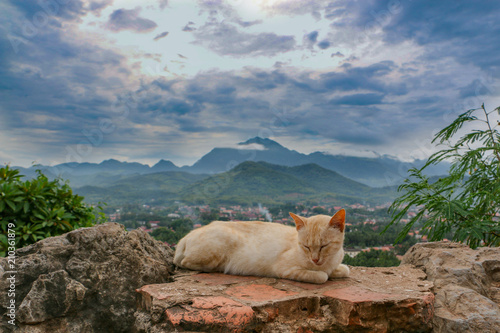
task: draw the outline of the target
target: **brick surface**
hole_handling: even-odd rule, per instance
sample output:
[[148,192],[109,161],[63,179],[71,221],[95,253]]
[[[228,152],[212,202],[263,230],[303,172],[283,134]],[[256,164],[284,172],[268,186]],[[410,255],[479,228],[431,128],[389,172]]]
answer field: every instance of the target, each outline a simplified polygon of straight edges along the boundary
[[392,298],[400,298],[403,296],[395,294],[387,294],[375,292],[370,291],[364,288],[357,286],[351,286],[346,288],[334,289],[328,290],[324,292],[325,296],[331,297],[336,299],[348,301],[353,303],[370,302],[374,302],[391,299]]
[[432,328],[430,322],[434,312],[434,296],[431,291],[433,284],[423,280],[425,275],[422,271],[406,266],[387,268],[375,268],[351,267],[351,277],[329,281],[321,285],[300,282],[281,279],[201,273],[182,271],[174,276],[175,282],[164,284],[144,286],[138,290],[138,310],[135,315],[142,320],[141,325],[146,321],[150,327],[145,330],[158,333],[175,331],[208,332],[401,332],[430,332]]
[[190,327],[199,327],[197,328],[209,327],[216,328],[214,327],[226,328],[235,331],[240,331],[243,327],[251,322],[254,318],[254,312],[251,307],[247,306],[225,297],[218,296],[198,297],[193,299],[192,305],[178,306],[166,309],[165,313],[168,321],[174,326],[180,326],[187,323]]
[[289,284],[299,287],[302,289],[311,290],[324,289],[330,287],[336,287],[345,286],[349,283],[347,279],[337,279],[339,280],[329,281],[325,282],[327,283],[321,284],[315,284],[296,281],[288,280],[284,280]]
[[249,285],[237,286],[231,287],[225,291],[225,293],[241,300],[244,300],[248,302],[260,302],[276,300],[292,296],[299,294],[291,291],[286,291],[277,289],[268,285],[261,285],[251,284]]
[[260,278],[253,276],[241,276],[231,275],[219,273],[202,273],[194,275],[193,274],[193,278],[200,282],[210,285],[222,285],[231,284],[249,281],[253,281]]

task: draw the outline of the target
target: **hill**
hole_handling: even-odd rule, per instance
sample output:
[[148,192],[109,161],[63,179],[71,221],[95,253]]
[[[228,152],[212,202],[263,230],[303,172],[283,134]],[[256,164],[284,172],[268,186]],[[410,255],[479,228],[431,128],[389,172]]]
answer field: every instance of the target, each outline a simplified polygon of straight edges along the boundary
[[319,203],[350,203],[364,201],[380,203],[391,200],[394,196],[394,188],[375,189],[347,178],[337,173],[314,164],[310,164],[293,167],[275,165],[263,162],[244,162],[229,171],[212,176],[188,186],[181,193],[181,197],[184,201],[207,204],[213,203],[226,204],[255,204],[259,203],[272,204],[301,201],[309,201]]
[[194,204],[277,204],[289,202],[308,201],[319,203],[347,203],[364,202],[379,203],[386,202],[392,199],[394,195],[394,188],[372,188],[366,185],[356,182],[337,173],[314,164],[310,164],[292,167],[275,165],[264,162],[243,162],[229,171],[210,176],[203,174],[193,174],[185,172],[172,171],[148,174],[144,175],[136,174],[125,176],[119,179],[99,185],[85,186],[74,190],[79,194],[85,196],[88,202],[106,202],[111,205],[129,203],[136,203],[158,205],[171,203],[178,201]]
[[182,189],[191,184],[207,177],[207,175],[199,174],[192,174],[184,172],[174,171],[168,171],[143,175],[137,174],[125,176],[117,180],[103,183],[98,185],[78,187],[74,191],[85,197],[87,202],[105,202],[111,205],[130,203],[139,203],[144,204],[149,203],[162,204],[172,202],[179,199],[178,194]]

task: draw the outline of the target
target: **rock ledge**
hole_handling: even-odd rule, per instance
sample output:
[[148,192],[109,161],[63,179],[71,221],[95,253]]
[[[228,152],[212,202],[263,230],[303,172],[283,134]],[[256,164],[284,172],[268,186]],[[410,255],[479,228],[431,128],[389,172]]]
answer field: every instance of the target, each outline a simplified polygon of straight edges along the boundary
[[386,268],[352,268],[351,277],[332,281],[319,285],[279,279],[217,274],[196,273],[184,271],[177,274],[173,283],[148,285],[138,289],[138,310],[136,314],[135,331],[141,332],[204,331],[233,332],[334,332],[429,332],[432,328],[434,295],[431,291],[433,284],[424,280],[426,275],[420,270],[407,266]]
[[474,250],[462,244],[447,242],[435,242],[431,243],[416,244],[403,257],[402,264],[411,264],[426,273],[428,281],[432,281],[436,287],[432,290],[436,295],[435,306],[435,313],[433,323],[434,333],[457,332],[500,333],[500,248],[493,248],[487,247]]

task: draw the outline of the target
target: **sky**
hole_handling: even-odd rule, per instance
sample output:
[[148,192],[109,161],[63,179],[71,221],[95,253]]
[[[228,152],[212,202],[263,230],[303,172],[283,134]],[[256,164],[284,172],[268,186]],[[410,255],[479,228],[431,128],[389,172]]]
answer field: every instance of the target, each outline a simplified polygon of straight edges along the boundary
[[387,155],[407,161],[427,158],[436,148],[430,144],[433,134],[448,124],[460,113],[483,104],[490,110],[500,105],[500,1],[339,0],[335,1],[309,0],[141,0],[7,0],[0,3],[0,162],[26,167],[34,163],[49,165],[70,162],[99,162],[111,158],[154,165],[160,159],[170,160],[179,166],[190,165],[215,147],[236,147],[238,143],[257,136],[273,139],[286,147],[305,153],[316,152],[372,157]]

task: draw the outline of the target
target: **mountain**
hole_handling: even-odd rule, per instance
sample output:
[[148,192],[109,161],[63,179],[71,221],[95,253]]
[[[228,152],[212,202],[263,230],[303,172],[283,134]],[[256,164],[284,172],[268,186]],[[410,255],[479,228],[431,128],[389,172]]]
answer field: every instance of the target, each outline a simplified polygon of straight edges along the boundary
[[129,175],[136,175],[153,173],[167,171],[176,171],[181,170],[171,162],[164,160],[160,160],[157,164],[152,167],[136,162],[122,162],[115,159],[111,159],[98,163],[79,163],[75,162],[65,163],[54,166],[50,166],[36,165],[29,168],[15,167],[24,175],[29,178],[36,177],[36,170],[39,169],[48,177],[52,179],[59,178],[69,181],[72,187],[76,187],[100,185],[108,185]]
[[[408,170],[413,167],[419,168],[424,165],[425,161],[418,160],[412,163],[406,163],[390,157],[382,157],[372,158],[338,155],[332,155],[320,152],[315,152],[307,155],[286,148],[273,140],[255,137],[237,145],[245,149],[229,148],[215,148],[190,167],[182,167],[185,171],[197,173],[218,173],[230,170],[234,166],[246,161],[252,161],[256,162],[263,161],[268,163],[286,166],[297,166],[311,163],[339,173],[344,176],[365,184],[376,187],[390,186],[399,184],[406,178]],[[439,175],[447,173],[448,165],[444,164],[434,167],[430,175]],[[251,148],[256,145],[259,149]]]
[[[263,161],[273,164],[289,166],[298,165],[308,163],[304,159],[304,155],[286,148],[273,140],[256,137],[238,144],[242,148],[215,148],[190,167],[182,168],[186,171],[197,173],[218,173],[227,171],[239,164],[246,161]],[[258,149],[252,149],[253,144],[261,147]]]
[[289,150],[284,147],[278,143],[268,138],[255,137],[253,138],[248,140],[244,142],[239,143],[238,145],[243,146],[253,144],[260,145],[268,149],[274,149]]
[[155,173],[159,172],[170,171],[177,171],[180,169],[175,164],[170,161],[162,159],[159,162],[152,167],[151,167],[150,171]]
[[84,196],[87,202],[105,202],[111,205],[122,205],[126,203],[135,203],[155,205],[170,204],[176,201],[194,204],[277,204],[289,202],[333,203],[339,204],[360,202],[381,203],[390,201],[394,198],[395,188],[372,188],[314,164],[310,164],[292,167],[276,165],[263,162],[243,162],[229,171],[213,175],[197,174],[175,171],[162,172],[142,175],[136,174],[128,175],[116,180],[104,183],[98,186],[86,186],[73,190],[77,193]]
[[136,174],[125,176],[115,180],[101,183],[100,185],[86,186],[74,189],[74,192],[85,197],[87,202],[105,202],[109,204],[140,203],[142,204],[154,202],[160,204],[167,202],[172,202],[179,199],[178,194],[182,189],[209,176],[201,174],[192,174],[184,172],[174,171],[168,171],[166,172],[153,173],[141,175]]
[[[270,139],[257,137],[239,143],[237,148],[214,148],[191,166],[184,166],[180,168],[170,161],[162,159],[152,167],[135,162],[121,162],[114,159],[109,159],[98,164],[94,163],[78,163],[74,162],[61,164],[54,166],[39,166],[28,168],[19,168],[23,174],[29,177],[36,176],[35,170],[39,168],[51,178],[61,177],[70,181],[70,185],[74,187],[91,186],[112,182],[134,174],[146,174],[170,171],[180,171],[199,174],[214,174],[226,172],[246,161],[261,162],[290,167],[308,164],[315,164],[329,170],[334,171],[343,176],[372,187],[380,187],[398,185],[406,178],[408,169],[423,166],[424,161],[416,161],[412,163],[406,163],[393,158],[385,157],[369,158],[339,155],[332,155],[320,152],[305,154],[289,149]],[[449,166],[448,164],[444,163],[430,168],[429,176],[446,174]]]
[[364,201],[379,203],[390,201],[394,198],[395,188],[375,189],[347,178],[335,172],[321,167],[315,164],[310,164],[292,167],[275,165],[264,162],[244,162],[229,171],[206,178],[187,187],[181,191],[180,196],[184,201],[207,204],[213,203],[236,204],[255,204],[259,203],[272,204],[310,200],[319,203],[350,203]]

